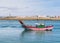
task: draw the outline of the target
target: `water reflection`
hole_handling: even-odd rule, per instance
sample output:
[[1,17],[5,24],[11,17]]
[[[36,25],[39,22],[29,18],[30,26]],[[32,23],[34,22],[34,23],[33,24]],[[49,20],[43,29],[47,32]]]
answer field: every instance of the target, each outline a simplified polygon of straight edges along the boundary
[[47,34],[51,34],[53,32],[51,31],[24,31],[20,34],[23,36],[27,35],[31,34],[29,35],[35,35],[33,36],[37,35],[41,35],[40,36]]
[[53,31],[23,31],[21,34],[20,41],[24,43],[25,41],[25,43],[34,42],[43,42],[46,38],[47,37],[51,36],[52,32]]

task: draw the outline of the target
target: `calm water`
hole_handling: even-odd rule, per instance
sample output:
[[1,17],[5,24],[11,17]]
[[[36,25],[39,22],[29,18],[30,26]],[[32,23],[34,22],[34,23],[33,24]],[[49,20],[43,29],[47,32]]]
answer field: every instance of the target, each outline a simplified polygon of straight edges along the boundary
[[23,22],[27,25],[29,24],[32,25],[36,25],[34,24],[38,22],[41,23],[43,22],[47,25],[54,25],[54,29],[51,31],[24,31],[24,28],[22,28],[20,23],[16,20],[0,20],[0,43],[60,43],[60,21],[52,21],[48,20],[50,21],[45,20],[33,21],[25,21]]

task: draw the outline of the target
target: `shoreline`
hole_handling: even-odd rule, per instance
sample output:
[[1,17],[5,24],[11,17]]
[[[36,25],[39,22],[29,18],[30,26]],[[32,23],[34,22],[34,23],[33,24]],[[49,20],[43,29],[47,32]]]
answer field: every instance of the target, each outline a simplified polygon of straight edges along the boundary
[[0,20],[60,20],[60,18],[52,18],[42,17],[36,18],[38,17],[27,17],[21,18],[23,17],[17,17],[19,18],[15,17],[14,18],[12,17],[6,17],[4,18],[0,18]]

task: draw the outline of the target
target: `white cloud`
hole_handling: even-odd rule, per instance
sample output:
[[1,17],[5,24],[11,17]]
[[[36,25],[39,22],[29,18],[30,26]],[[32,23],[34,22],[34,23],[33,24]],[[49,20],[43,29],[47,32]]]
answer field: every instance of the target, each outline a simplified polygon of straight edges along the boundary
[[[59,0],[0,0],[0,15],[1,15],[5,16],[3,15],[7,16],[10,12],[12,15],[43,15],[41,14],[46,15],[54,15],[58,14],[59,15],[60,14],[59,10],[60,12],[60,7],[58,3],[60,2]],[[58,4],[55,4],[56,3]],[[58,5],[58,6],[57,7],[57,5]]]

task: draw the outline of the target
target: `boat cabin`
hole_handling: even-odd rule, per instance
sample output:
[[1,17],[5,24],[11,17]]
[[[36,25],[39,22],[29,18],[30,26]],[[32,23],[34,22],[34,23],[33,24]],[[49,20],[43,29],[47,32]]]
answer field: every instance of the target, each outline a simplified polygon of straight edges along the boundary
[[37,24],[36,27],[39,28],[45,28],[45,24],[41,23],[39,24]]

